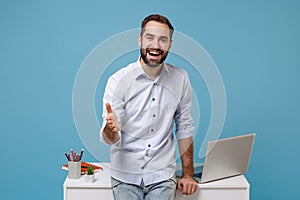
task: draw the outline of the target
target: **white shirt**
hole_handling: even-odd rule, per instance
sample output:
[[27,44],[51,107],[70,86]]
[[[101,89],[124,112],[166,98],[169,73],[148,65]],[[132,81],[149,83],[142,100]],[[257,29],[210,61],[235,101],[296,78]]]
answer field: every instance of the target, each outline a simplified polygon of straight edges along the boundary
[[120,138],[116,143],[111,146],[110,156],[111,160],[111,176],[120,181],[139,185],[143,181],[147,185],[165,180],[170,178],[174,175],[176,166],[176,145],[173,132],[175,123],[175,133],[178,140],[194,136],[194,132],[193,121],[190,113],[191,103],[191,88],[188,74],[182,69],[166,64],[163,65],[160,75],[154,81],[147,76],[139,61],[131,64],[112,75],[108,80],[103,99],[103,125],[100,134],[100,140],[104,142],[102,131],[106,124],[106,112],[105,103],[109,102],[118,119],[120,130],[119,134]]

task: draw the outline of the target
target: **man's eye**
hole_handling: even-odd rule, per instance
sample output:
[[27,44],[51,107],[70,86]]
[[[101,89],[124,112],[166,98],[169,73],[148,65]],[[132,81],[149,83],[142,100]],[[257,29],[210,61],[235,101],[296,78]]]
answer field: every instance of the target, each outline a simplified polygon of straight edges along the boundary
[[153,37],[149,36],[145,38],[148,40],[153,40]]

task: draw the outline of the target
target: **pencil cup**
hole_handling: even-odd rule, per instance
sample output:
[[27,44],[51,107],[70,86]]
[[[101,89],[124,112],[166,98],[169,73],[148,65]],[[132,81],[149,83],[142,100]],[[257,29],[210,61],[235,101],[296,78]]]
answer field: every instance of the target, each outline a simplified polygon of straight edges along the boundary
[[80,178],[81,174],[81,164],[80,160],[79,162],[74,162],[70,161],[69,163],[68,161],[68,178],[71,179],[76,179]]

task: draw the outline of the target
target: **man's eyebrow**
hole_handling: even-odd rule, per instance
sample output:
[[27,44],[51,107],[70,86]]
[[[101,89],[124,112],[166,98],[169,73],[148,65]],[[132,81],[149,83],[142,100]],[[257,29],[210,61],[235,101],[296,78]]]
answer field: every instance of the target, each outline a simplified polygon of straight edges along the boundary
[[145,36],[150,36],[154,37],[154,34],[146,33]]
[[[169,37],[165,36],[159,36],[160,39],[165,39],[169,40]],[[148,36],[155,37],[155,35],[150,33],[146,33],[145,36]]]

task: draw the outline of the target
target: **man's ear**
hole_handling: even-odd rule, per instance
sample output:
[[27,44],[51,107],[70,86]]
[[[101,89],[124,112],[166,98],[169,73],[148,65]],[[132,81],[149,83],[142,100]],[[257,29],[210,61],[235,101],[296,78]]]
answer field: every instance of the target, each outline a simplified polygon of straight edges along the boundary
[[169,47],[169,51],[170,50],[172,46],[173,40],[171,39]]
[[138,36],[138,42],[140,48],[141,46],[141,35]]

